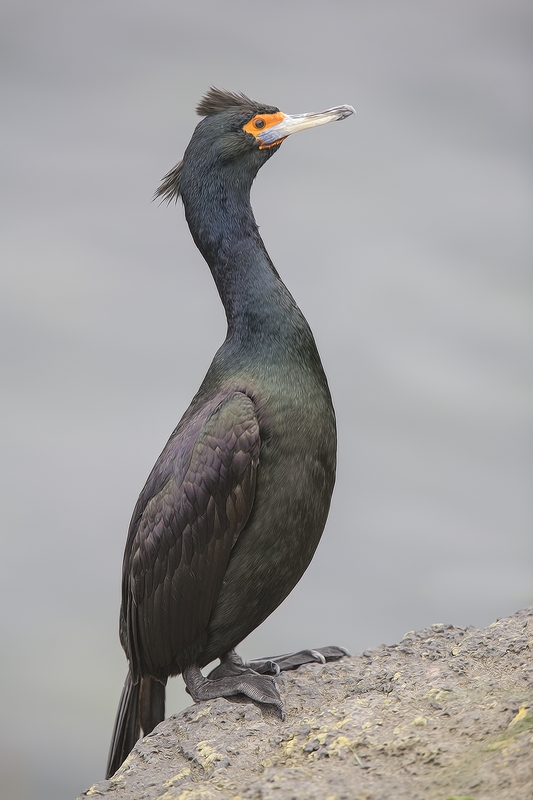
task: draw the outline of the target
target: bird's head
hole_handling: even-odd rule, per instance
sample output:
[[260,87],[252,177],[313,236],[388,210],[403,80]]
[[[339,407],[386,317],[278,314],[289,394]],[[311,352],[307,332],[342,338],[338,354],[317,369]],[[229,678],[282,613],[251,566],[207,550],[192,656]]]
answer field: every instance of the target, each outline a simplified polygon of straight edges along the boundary
[[292,115],[285,114],[276,107],[258,103],[239,93],[233,93],[212,87],[204,96],[197,107],[197,113],[204,118],[197,126],[182,159],[165,177],[155,196],[168,201],[176,200],[182,191],[182,184],[189,170],[197,174],[200,169],[206,175],[212,170],[222,170],[228,174],[238,175],[242,180],[246,175],[250,184],[260,168],[281,145],[285,138],[295,132],[345,118],[355,112],[350,105],[337,106],[321,112]]

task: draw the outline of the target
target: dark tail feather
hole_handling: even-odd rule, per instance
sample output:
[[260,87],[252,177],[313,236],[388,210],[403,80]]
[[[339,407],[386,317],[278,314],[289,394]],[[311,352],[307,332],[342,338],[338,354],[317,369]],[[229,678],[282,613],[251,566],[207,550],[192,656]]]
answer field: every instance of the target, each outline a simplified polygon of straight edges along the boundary
[[110,778],[128,756],[140,735],[140,681],[133,683],[132,674],[128,672],[119,703],[110,747],[106,772],[106,778]]
[[145,735],[151,732],[155,726],[165,718],[165,686],[149,676],[145,676],[135,684],[130,673],[128,673],[121,696],[118,708],[111,742],[106,772],[106,779],[110,778],[122,764],[132,750],[140,735],[141,726]]
[[140,723],[143,731],[143,735],[148,735],[165,717],[165,698],[166,686],[150,676],[146,676],[142,678],[140,697]]

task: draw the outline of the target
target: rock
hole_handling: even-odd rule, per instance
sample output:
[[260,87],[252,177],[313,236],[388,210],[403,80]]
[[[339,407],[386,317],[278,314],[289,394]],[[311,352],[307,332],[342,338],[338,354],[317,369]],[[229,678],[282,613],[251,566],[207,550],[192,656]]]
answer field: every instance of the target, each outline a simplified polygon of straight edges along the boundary
[[287,718],[283,723],[272,709],[260,708],[244,698],[231,702],[224,699],[197,704],[166,720],[139,743],[112,779],[98,783],[79,797],[125,800],[307,800],[458,800],[532,800],[533,790],[533,607],[498,621],[483,630],[435,624],[425,630],[407,633],[401,642],[324,665],[311,664],[281,675],[278,680]]

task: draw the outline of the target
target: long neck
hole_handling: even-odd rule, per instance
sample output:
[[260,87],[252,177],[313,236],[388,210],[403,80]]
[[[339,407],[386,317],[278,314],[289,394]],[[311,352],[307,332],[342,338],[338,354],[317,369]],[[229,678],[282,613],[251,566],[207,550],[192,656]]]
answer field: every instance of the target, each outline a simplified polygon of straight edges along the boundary
[[270,259],[260,236],[250,203],[250,186],[243,182],[225,182],[212,180],[201,184],[199,190],[184,199],[186,217],[195,242],[209,265],[226,312],[228,327],[228,339],[247,344],[254,342],[257,348],[261,342],[287,342],[292,339],[311,336],[307,323],[289,292],[281,280]]

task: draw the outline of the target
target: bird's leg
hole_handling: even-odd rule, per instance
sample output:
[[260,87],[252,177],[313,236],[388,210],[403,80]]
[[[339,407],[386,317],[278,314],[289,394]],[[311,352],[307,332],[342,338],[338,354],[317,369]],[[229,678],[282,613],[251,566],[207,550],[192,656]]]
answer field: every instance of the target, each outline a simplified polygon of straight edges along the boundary
[[[207,676],[209,680],[217,680],[225,677],[238,675],[250,669],[250,665],[241,658],[233,648],[220,658],[220,664],[213,668]],[[260,670],[256,670],[252,667],[256,672],[260,672]],[[274,672],[271,674],[279,674]]]
[[243,694],[252,700],[260,703],[271,704],[278,708],[282,719],[286,718],[278,688],[273,678],[267,675],[262,675],[255,671],[245,667],[237,673],[227,675],[218,679],[205,678],[198,666],[193,665],[184,669],[182,673],[188,692],[195,702]]

